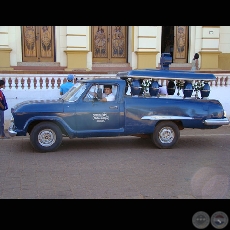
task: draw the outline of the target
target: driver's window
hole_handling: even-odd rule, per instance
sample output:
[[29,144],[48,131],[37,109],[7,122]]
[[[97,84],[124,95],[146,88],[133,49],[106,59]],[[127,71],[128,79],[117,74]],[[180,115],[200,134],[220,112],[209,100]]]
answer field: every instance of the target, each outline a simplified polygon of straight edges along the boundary
[[[100,101],[103,97],[107,97],[106,96],[104,89],[104,84],[98,85],[100,84],[94,84],[96,85],[92,85],[84,98],[84,101],[98,101],[96,100]],[[112,92],[116,98],[117,90],[117,85],[112,85]]]
[[[101,86],[97,84],[93,85],[91,87],[84,98],[84,101],[93,101],[97,96],[98,89],[102,87]],[[102,89],[101,90],[102,92]]]

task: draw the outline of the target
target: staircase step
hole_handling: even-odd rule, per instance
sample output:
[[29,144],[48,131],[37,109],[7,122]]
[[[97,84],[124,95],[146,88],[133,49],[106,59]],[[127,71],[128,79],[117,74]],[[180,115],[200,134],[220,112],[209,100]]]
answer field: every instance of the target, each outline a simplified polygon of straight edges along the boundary
[[171,63],[171,65],[169,66],[174,67],[183,67],[183,68],[187,67],[191,68],[192,66],[192,64],[190,63]]
[[[169,65],[169,69],[172,70],[191,70],[192,64],[190,63],[172,63]],[[158,65],[157,69],[160,69],[161,67],[160,63],[158,63]]]
[[19,62],[18,61],[17,66],[11,66],[16,72],[16,70],[31,71],[37,71],[35,70],[42,71],[58,71],[66,69],[64,68],[66,67],[61,67],[59,62]]
[[64,70],[65,68],[66,67],[62,67],[58,66],[60,67],[50,66],[11,66],[15,69],[13,70],[35,70],[33,71],[37,70],[42,71],[48,70],[49,71],[55,70],[53,71]]
[[92,67],[130,67],[130,64],[128,63],[98,63],[94,62],[92,65]]
[[133,69],[131,68],[129,63],[93,63],[92,66],[92,71],[105,71],[109,73],[115,73],[123,71],[129,71]]
[[60,62],[17,62],[17,67],[20,67],[18,66],[23,67],[23,66],[26,67],[36,67],[34,66],[39,67],[60,67]]

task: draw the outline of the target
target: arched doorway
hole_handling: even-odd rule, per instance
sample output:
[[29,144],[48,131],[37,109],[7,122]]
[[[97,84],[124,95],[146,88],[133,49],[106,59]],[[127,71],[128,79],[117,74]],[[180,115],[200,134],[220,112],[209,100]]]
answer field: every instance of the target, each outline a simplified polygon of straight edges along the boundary
[[188,41],[189,35],[188,26],[162,26],[162,38],[161,53],[170,53],[173,59],[174,64],[175,63],[188,63],[188,48],[189,44]]
[[21,27],[22,35],[22,58],[23,62],[53,62],[55,61],[54,42],[55,41],[54,36],[54,26],[23,26]]
[[127,26],[92,26],[92,58],[94,63],[127,63],[127,52],[128,54],[127,45]]

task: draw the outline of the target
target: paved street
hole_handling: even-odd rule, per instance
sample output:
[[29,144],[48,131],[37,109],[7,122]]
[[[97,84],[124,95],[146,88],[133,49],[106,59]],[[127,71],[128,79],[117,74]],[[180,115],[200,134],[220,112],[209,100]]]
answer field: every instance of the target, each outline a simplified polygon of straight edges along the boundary
[[16,137],[9,140],[0,140],[0,199],[7,199],[201,199],[230,199],[230,169],[229,165],[230,159],[230,126],[225,126],[215,130],[196,130],[188,129],[181,131],[181,136],[177,145],[172,149],[162,150],[155,147],[149,139],[143,139],[135,137],[72,139],[64,138],[63,143],[57,152],[47,153],[39,153],[34,151],[30,144],[28,137]]

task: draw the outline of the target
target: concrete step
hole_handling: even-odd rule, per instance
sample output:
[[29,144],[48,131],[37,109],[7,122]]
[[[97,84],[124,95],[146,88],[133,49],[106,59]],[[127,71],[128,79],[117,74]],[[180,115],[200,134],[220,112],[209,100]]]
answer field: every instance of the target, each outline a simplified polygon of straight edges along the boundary
[[[192,64],[190,63],[172,63],[169,65],[169,69],[172,70],[191,70]],[[158,63],[158,65],[157,69],[160,69],[161,67],[160,63]]]
[[92,71],[105,71],[109,73],[115,73],[123,71],[128,71],[133,69],[131,68],[129,63],[93,63],[92,66]]
[[66,67],[55,66],[57,67],[53,66],[12,66],[12,69],[13,67],[15,71],[21,70],[24,71],[37,71],[35,70],[42,71],[46,71],[44,70],[50,71],[54,71],[52,70],[57,71],[66,69],[64,68]]
[[16,70],[21,70],[30,71],[30,70],[34,71],[39,70],[37,71],[42,71],[46,70],[51,71],[56,70],[54,71],[63,70],[65,69],[65,67],[61,67],[59,62],[19,62],[18,61],[17,66],[10,66]]
[[168,67],[172,70],[191,70],[192,64],[190,63],[171,63],[170,67]]
[[192,64],[190,63],[171,63],[171,65],[169,66],[174,67],[187,67],[191,68],[192,66]]
[[34,66],[41,67],[60,67],[60,62],[17,62],[17,66],[20,67],[18,66],[23,67],[23,66],[26,67],[24,66],[29,67],[36,67]]

